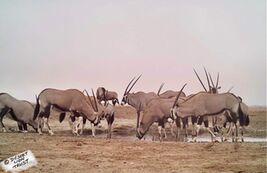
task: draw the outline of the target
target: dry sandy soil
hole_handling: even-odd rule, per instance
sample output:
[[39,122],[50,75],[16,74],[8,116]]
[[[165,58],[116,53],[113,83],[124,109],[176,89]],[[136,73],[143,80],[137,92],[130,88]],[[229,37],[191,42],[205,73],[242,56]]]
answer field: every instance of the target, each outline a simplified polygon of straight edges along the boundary
[[[29,169],[25,172],[62,172],[66,173],[79,172],[240,172],[266,172],[266,152],[267,146],[266,142],[256,143],[217,143],[213,144],[208,142],[196,143],[190,143],[170,141],[159,142],[158,140],[154,141],[148,140],[144,141],[140,141],[135,138],[135,118],[134,111],[128,107],[116,107],[116,118],[113,127],[113,135],[111,141],[105,138],[106,134],[103,128],[97,130],[97,137],[92,139],[90,127],[88,124],[84,135],[80,137],[74,137],[71,133],[70,129],[66,120],[61,125],[58,121],[58,116],[55,114],[51,121],[52,127],[56,135],[51,137],[46,133],[41,136],[31,131],[28,133],[19,133],[15,132],[4,133],[0,133],[0,160],[4,159],[29,149],[34,153],[38,161],[38,165]],[[251,124],[246,130],[246,136],[255,137],[266,137],[266,108],[250,108],[251,118]],[[17,125],[13,122],[5,120],[6,126],[11,128]],[[150,129],[150,134],[156,134],[156,125]],[[169,129],[168,136],[170,136]]]

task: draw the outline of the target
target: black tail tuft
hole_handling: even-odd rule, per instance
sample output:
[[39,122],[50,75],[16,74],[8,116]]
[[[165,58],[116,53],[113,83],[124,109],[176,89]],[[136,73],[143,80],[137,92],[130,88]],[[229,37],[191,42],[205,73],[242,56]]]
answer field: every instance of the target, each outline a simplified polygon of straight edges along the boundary
[[250,122],[249,115],[248,115],[242,111],[241,106],[239,103],[238,113],[239,115],[239,120],[240,126],[248,126]]
[[249,115],[246,115],[245,126],[248,126],[250,124],[250,120]]
[[35,106],[33,120],[35,120],[36,119],[38,115],[40,110],[39,97],[36,97],[36,106]]
[[59,119],[60,124],[65,118],[66,113],[64,112],[60,114]]

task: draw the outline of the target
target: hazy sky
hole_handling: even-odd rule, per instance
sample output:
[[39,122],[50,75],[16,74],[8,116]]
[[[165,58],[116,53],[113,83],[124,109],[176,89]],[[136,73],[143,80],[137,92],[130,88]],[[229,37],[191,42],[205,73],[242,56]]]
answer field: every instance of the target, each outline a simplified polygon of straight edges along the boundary
[[42,90],[47,87],[62,89],[72,88],[83,89],[97,88],[99,86],[104,86],[108,89],[117,91],[120,97],[131,78],[138,75],[143,74],[133,91],[157,91],[162,82],[166,83],[163,89],[179,90],[184,83],[189,83],[185,89],[186,94],[191,94],[203,90],[194,73],[193,68],[197,70],[204,81],[203,65],[209,70],[215,79],[216,73],[220,71],[220,92],[224,92],[234,85],[233,93],[242,97],[244,102],[250,105],[266,105],[266,0],[222,0],[218,1],[210,0],[115,0],[111,1],[97,0],[86,1],[50,0],[37,1],[1,0],[0,8],[0,92],[7,92],[20,99],[34,100],[34,94],[38,94]]

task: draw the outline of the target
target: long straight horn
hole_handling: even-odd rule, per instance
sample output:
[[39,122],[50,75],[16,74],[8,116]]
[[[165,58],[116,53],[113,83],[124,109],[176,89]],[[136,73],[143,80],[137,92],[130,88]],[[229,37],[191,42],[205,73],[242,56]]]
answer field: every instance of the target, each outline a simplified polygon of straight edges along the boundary
[[90,97],[87,91],[88,90],[84,90],[86,93],[91,105],[95,112],[97,112]]
[[127,86],[124,92],[124,96],[126,94],[129,87],[135,78],[136,77],[134,77]]
[[235,87],[233,86],[226,92],[228,93]]
[[211,81],[213,88],[215,88],[215,85],[214,84],[211,76],[209,72],[208,75],[209,73],[209,77]]
[[204,85],[199,76],[195,70],[193,67],[193,69],[197,77],[205,91],[208,92]]
[[172,108],[174,108],[182,92],[184,88],[187,84],[188,83],[184,84],[177,96],[173,105]]
[[135,81],[127,92],[128,93],[129,93],[136,83],[140,78],[142,75],[142,73]]
[[157,94],[159,97],[160,92],[162,89],[164,85],[164,84],[163,82],[160,86],[159,90],[158,90]]
[[206,78],[208,83],[209,91],[211,87],[208,75],[207,71],[205,67],[203,67],[205,72]]
[[218,88],[219,78],[219,71],[217,74],[216,87],[217,88]]
[[97,113],[98,111],[98,107],[95,95],[93,89],[91,87],[91,89],[93,96],[96,110]]

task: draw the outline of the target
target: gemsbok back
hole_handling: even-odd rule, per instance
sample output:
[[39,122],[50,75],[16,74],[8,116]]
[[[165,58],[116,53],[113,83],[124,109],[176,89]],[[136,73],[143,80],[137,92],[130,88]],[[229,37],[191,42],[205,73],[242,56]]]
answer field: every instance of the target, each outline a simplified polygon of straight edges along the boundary
[[[173,98],[174,97],[175,98],[179,93],[179,91],[168,90],[160,94],[161,91],[165,83],[162,83],[157,93],[157,95],[161,98]],[[180,97],[186,97],[185,93],[183,91],[180,95]]]

